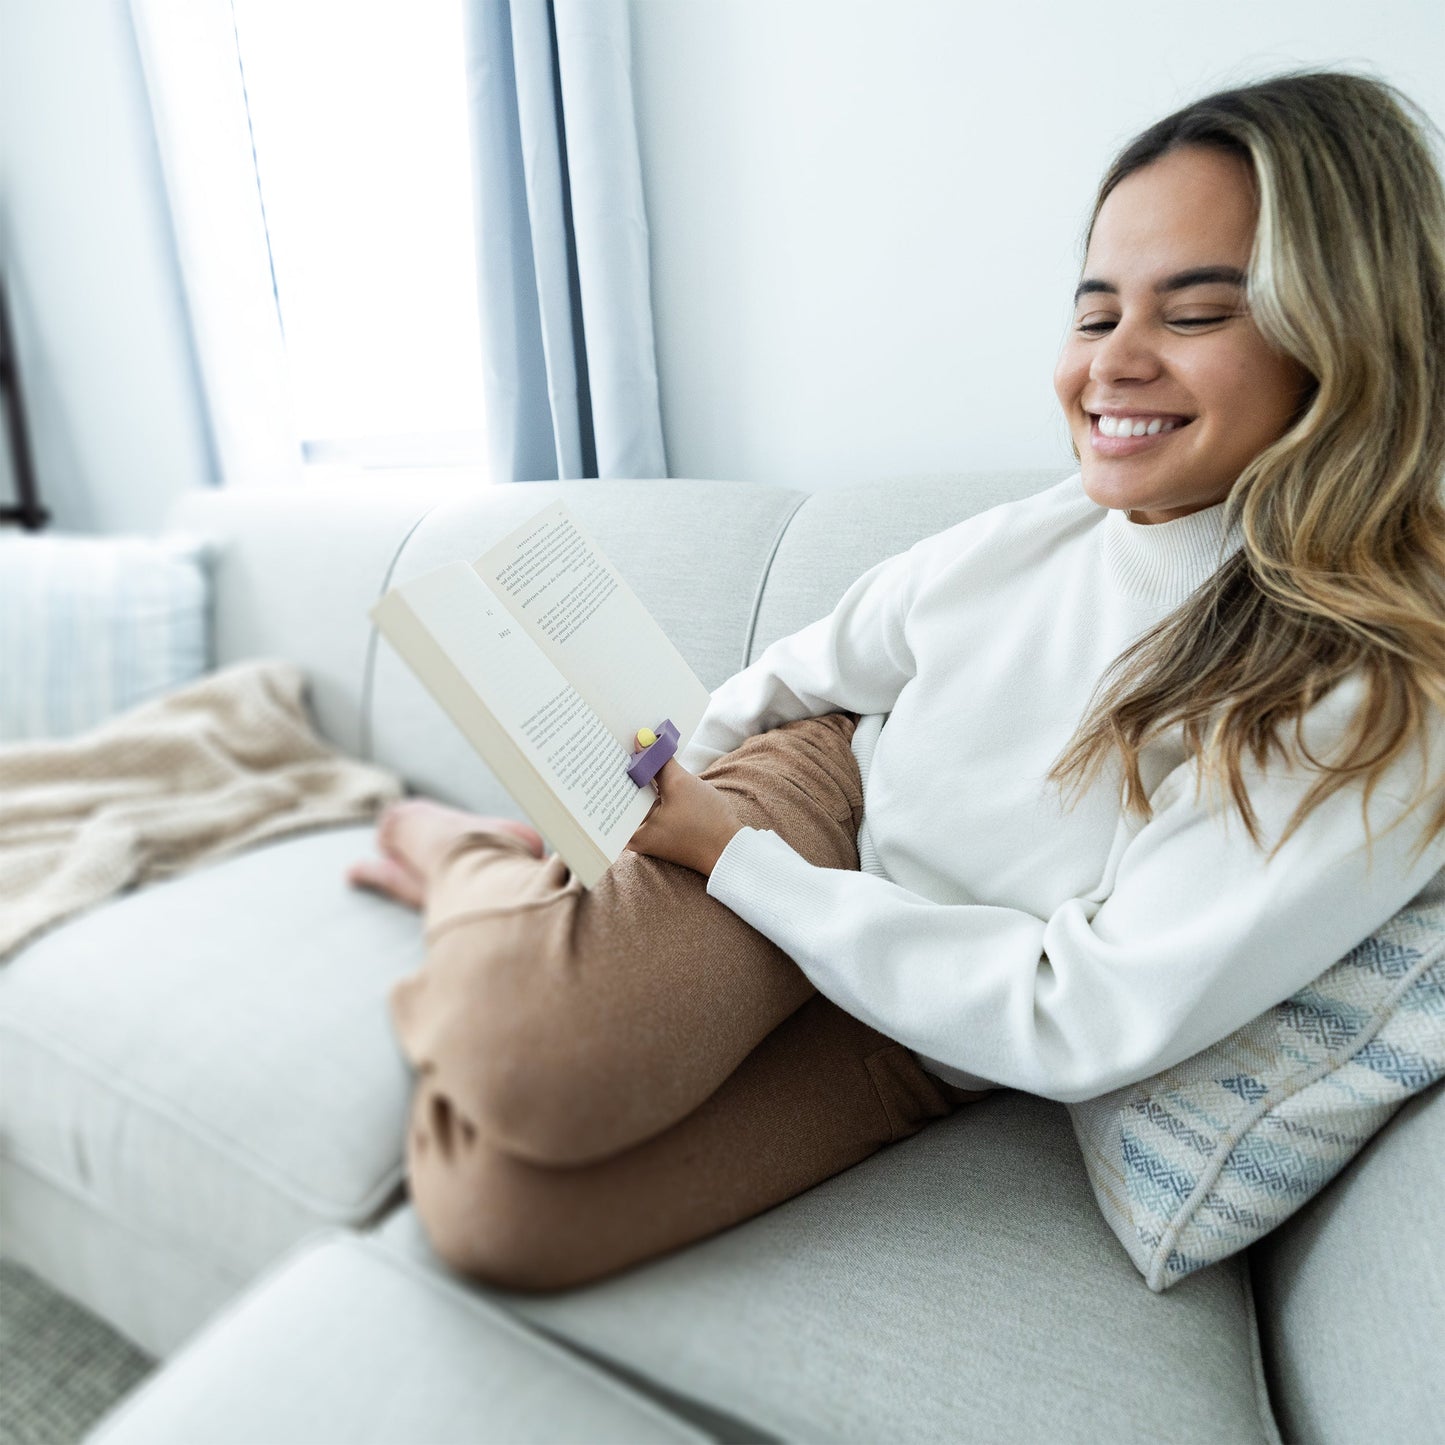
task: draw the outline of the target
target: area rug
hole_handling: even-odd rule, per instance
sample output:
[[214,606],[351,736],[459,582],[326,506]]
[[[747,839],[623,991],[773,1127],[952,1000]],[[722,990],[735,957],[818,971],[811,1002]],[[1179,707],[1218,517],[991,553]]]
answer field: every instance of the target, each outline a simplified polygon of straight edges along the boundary
[[52,1289],[26,1268],[11,1260],[0,1261],[0,1445],[75,1445],[106,1414],[159,1366],[157,1361],[134,1346],[90,1312]]

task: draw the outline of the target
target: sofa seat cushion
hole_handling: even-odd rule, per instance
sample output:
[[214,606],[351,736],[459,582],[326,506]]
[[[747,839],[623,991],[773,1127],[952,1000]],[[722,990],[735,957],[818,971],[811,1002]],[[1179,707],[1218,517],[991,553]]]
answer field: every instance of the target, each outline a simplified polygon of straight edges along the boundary
[[[1148,1290],[1097,1209],[1063,1105],[1002,1089],[770,1211],[699,1244],[585,1288],[549,1295],[502,1291],[468,1281],[466,1285],[599,1359],[779,1438],[847,1441],[971,1439],[1004,1442],[1170,1441],[1174,1445],[1277,1440],[1263,1392],[1248,1276],[1240,1257],[1199,1272],[1161,1296]],[[407,1205],[382,1223],[376,1236],[398,1252],[457,1277],[432,1255],[413,1209]]]
[[324,1230],[305,1240],[219,1315],[165,1367],[111,1413],[87,1439],[90,1445],[257,1445],[258,1441],[312,1445],[463,1445],[477,1441],[593,1445],[701,1445],[708,1438],[500,1310],[346,1231]]
[[29,1171],[152,1240],[163,1240],[205,1265],[244,1279],[317,1224],[368,1221],[401,1192],[410,1073],[391,1032],[386,995],[393,980],[419,966],[422,949],[416,913],[345,883],[345,866],[373,850],[370,825],[313,831],[266,844],[122,895],[43,935],[0,968],[0,1149]]

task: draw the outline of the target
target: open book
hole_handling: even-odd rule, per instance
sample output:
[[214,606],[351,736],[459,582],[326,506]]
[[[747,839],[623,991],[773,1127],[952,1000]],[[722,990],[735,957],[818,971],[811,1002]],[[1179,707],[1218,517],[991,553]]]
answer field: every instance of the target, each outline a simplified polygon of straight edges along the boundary
[[458,560],[389,590],[369,612],[375,623],[585,887],[591,888],[621,852],[656,800],[653,784],[638,788],[626,771],[638,730],[670,719],[679,731],[678,750],[685,748],[707,708],[711,694],[604,556],[579,527],[562,502],[549,505],[470,565]]

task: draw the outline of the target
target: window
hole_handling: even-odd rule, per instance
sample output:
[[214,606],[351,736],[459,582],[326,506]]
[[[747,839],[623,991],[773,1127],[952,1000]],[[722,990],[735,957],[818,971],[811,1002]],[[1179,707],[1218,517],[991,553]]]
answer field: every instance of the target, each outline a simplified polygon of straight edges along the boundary
[[448,465],[481,462],[484,417],[460,0],[231,0],[246,107],[296,424],[307,463],[376,466]]

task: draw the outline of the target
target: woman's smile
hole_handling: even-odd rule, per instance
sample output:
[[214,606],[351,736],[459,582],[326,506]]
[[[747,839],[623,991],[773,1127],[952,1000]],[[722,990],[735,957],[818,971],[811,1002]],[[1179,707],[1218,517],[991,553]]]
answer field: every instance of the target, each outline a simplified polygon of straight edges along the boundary
[[1151,413],[1128,412],[1120,414],[1104,413],[1090,413],[1090,446],[1097,455],[1110,458],[1128,457],[1147,450],[1152,450],[1167,442],[1174,433],[1191,423],[1192,418]]

